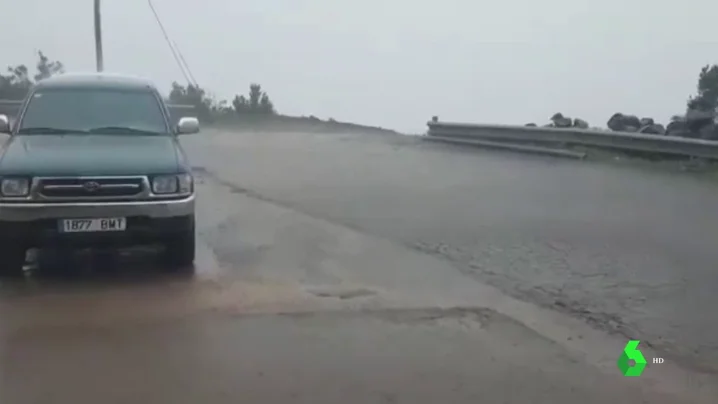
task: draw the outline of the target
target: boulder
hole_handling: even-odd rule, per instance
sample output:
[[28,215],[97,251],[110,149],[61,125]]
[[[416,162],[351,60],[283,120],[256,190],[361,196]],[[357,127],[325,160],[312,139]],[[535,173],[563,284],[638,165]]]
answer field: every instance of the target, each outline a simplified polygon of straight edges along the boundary
[[633,115],[627,115],[620,113],[615,113],[611,117],[607,123],[607,125],[611,130],[616,131],[635,132],[644,125],[642,125],[638,117]]
[[656,124],[653,118],[645,117],[643,118],[641,118],[639,122],[640,122],[641,126],[643,127]]
[[688,128],[692,133],[698,134],[702,132],[704,126],[713,124],[715,116],[715,112],[711,111],[707,111],[694,109],[689,109],[686,113],[685,118]]
[[560,112],[555,114],[554,114],[551,119],[552,122],[554,127],[561,128],[568,128],[572,126],[573,122],[571,118],[568,117],[564,117]]
[[690,130],[685,117],[677,116],[673,116],[671,122],[666,126],[666,130],[665,134],[669,136],[684,137],[694,137]]
[[587,129],[590,127],[589,126],[588,122],[578,118],[575,118],[573,121],[573,125],[571,126],[578,128],[583,129]]
[[669,134],[680,131],[684,131],[687,130],[687,124],[684,118],[679,116],[674,116],[671,121],[666,127],[666,133]]
[[667,132],[663,125],[652,123],[654,124],[650,124],[642,126],[638,131],[638,133],[650,134],[663,135]]
[[623,118],[623,124],[626,131],[633,132],[637,131],[642,125],[638,117],[634,115],[624,115]]
[[623,115],[620,113],[614,113],[609,119],[607,123],[608,128],[614,131],[620,131],[622,127],[622,121]]

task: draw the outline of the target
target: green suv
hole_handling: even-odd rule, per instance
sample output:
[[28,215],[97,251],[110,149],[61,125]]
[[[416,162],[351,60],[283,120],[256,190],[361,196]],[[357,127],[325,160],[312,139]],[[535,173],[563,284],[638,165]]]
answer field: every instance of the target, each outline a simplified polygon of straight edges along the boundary
[[186,117],[173,124],[169,109],[155,86],[149,81],[136,77],[102,74],[64,74],[38,82],[30,91],[12,125],[6,115],[0,115],[0,132],[10,134],[0,149],[0,276],[22,275],[26,252],[30,248],[115,248],[146,244],[163,244],[163,264],[170,269],[191,268],[195,257],[195,191],[191,168],[176,135],[198,133],[199,125],[197,118]]

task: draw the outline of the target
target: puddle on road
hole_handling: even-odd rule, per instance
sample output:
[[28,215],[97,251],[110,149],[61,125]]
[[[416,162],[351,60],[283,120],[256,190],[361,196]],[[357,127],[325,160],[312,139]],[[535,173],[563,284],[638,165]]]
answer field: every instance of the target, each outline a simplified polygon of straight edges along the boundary
[[272,282],[247,282],[218,265],[207,246],[198,246],[195,273],[171,274],[162,273],[144,253],[120,257],[112,268],[102,267],[83,268],[87,263],[80,260],[72,266],[72,275],[48,276],[39,269],[38,274],[31,274],[24,279],[0,283],[0,329],[6,332],[51,327],[71,328],[81,326],[115,326],[131,322],[144,322],[167,318],[176,318],[204,311],[225,311],[231,313],[240,313],[248,311],[278,311],[306,307],[312,297],[296,284]]

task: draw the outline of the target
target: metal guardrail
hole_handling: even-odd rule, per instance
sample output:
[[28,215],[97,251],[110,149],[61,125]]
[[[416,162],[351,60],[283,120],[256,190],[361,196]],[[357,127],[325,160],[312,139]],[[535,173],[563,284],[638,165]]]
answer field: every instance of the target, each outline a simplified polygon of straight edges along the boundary
[[669,136],[570,128],[525,127],[520,126],[471,124],[431,121],[427,123],[429,129],[428,134],[429,138],[453,140],[459,142],[464,138],[468,143],[484,141],[511,143],[517,144],[526,143],[579,145],[623,150],[638,151],[714,159],[718,159],[718,141],[685,138]]

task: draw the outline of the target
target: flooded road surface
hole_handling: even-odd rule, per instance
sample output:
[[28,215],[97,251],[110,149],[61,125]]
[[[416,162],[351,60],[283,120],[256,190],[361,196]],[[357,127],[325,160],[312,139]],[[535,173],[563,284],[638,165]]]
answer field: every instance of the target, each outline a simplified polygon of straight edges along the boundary
[[209,133],[187,141],[198,163],[223,180],[249,193],[281,204],[295,210],[388,239],[447,260],[461,272],[498,287],[513,296],[574,315],[602,329],[650,342],[667,356],[704,371],[718,373],[718,320],[707,307],[715,306],[718,283],[718,225],[718,187],[682,175],[586,162],[424,143],[412,138],[346,135],[261,133],[257,134]]
[[[586,325],[585,321],[511,297],[480,281],[444,255],[405,245],[405,241],[381,232],[381,224],[415,230],[420,239],[426,220],[398,214],[392,196],[399,192],[418,197],[410,182],[396,182],[393,187],[378,185],[377,192],[360,199],[370,180],[382,184],[397,173],[380,175],[360,163],[353,175],[343,170],[357,152],[363,153],[379,167],[390,152],[414,162],[412,153],[431,155],[436,151],[398,147],[393,140],[334,139],[335,147],[348,149],[345,159],[327,156],[324,162],[301,161],[308,149],[292,150],[291,139],[249,137],[231,148],[218,139],[216,147],[201,139],[187,141],[198,165],[198,256],[195,275],[169,276],[159,274],[149,261],[122,258],[112,270],[102,265],[89,265],[92,271],[66,280],[39,276],[0,285],[0,403],[192,403],[283,402],[306,403],[477,403],[634,403],[715,402],[718,392],[717,376],[684,366],[668,358],[660,365],[649,364],[641,378],[622,377],[614,365],[627,340]],[[378,216],[361,224],[352,221],[373,209]],[[335,173],[320,174],[315,164],[332,164]],[[283,199],[280,184],[300,196]],[[449,247],[452,233],[439,226],[435,231],[442,232]],[[450,161],[473,157],[438,153]],[[319,149],[328,141],[306,136]],[[648,360],[660,355],[647,347],[643,351]],[[352,181],[361,189],[347,196]],[[470,227],[466,222],[456,229],[459,235]],[[459,199],[455,208],[457,214],[466,208]],[[343,181],[325,181],[333,174]]]

